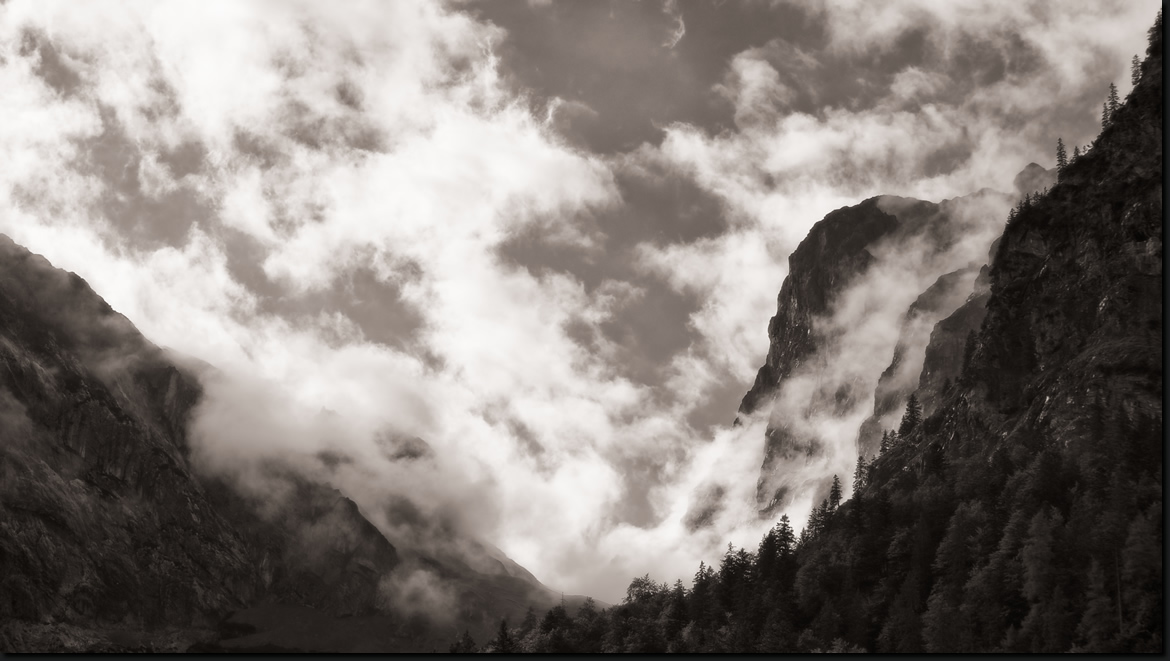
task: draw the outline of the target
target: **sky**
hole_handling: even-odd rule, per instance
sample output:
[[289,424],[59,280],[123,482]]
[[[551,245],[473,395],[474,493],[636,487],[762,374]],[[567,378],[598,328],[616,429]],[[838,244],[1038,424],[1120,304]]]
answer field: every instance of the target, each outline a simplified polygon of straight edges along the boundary
[[[754,514],[765,419],[730,425],[768,350],[767,328],[792,250],[825,213],[883,193],[940,202],[987,187],[1010,193],[1014,176],[1031,161],[1051,168],[1058,136],[1071,146],[1092,141],[1110,81],[1128,93],[1130,59],[1142,50],[1159,3],[1151,0],[804,2],[491,0],[480,2],[133,1],[75,3],[8,0],[0,12],[0,232],[80,276],[155,343],[215,366],[190,431],[198,465],[259,489],[258,465],[277,459],[329,481],[352,497],[395,544],[426,546],[440,529],[493,543],[553,588],[615,602],[636,574],[670,582],[719,557],[728,541],[752,547],[772,522]],[[705,530],[690,530],[685,514],[717,493],[722,505]],[[434,451],[423,460],[404,461],[394,449],[415,437]],[[417,510],[407,525],[388,504],[404,498]],[[799,527],[809,508],[789,512]]]

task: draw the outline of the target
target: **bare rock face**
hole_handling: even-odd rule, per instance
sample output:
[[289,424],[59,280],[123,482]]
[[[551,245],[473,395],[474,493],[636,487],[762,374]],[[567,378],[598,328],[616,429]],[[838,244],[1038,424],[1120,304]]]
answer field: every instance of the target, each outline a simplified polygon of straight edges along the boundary
[[[764,459],[756,492],[762,515],[768,515],[801,493],[827,491],[829,482],[808,483],[804,466],[828,450],[823,432],[826,420],[852,419],[874,393],[886,363],[870,365],[876,354],[896,357],[881,387],[878,418],[889,415],[915,386],[930,327],[961,304],[973,281],[972,257],[980,259],[1001,227],[1012,197],[986,190],[965,197],[936,203],[888,196],[870,199],[858,205],[834,211],[816,225],[789,258],[789,273],[779,293],[777,313],[769,322],[769,355],[740,406],[740,416],[768,415]],[[900,344],[865,332],[870,324],[885,326],[902,323],[904,335]],[[881,428],[877,419],[866,425],[862,446],[877,445],[870,437]],[[867,416],[862,412],[855,425]]]
[[[883,430],[896,428],[910,394],[921,388],[919,381],[926,359],[927,343],[937,322],[949,315],[965,302],[977,272],[974,266],[970,266],[942,275],[911,304],[904,317],[891,363],[881,374],[874,395],[873,414],[862,423],[858,435],[857,445],[859,454],[868,459],[878,451]],[[932,356],[932,379],[939,375],[936,356]],[[942,389],[944,381],[954,377],[946,373],[938,386]],[[960,359],[963,346],[959,345]],[[950,367],[945,360],[942,365]]]
[[1014,419],[1009,438],[1029,434],[1061,438],[1067,443],[1081,435],[1072,428],[1097,406],[1124,412],[1128,420],[1161,419],[1162,310],[1162,62],[1159,47],[1144,64],[1141,80],[1089,150],[1067,166],[1060,181],[1006,227],[990,270],[990,293],[986,317],[977,336],[964,401],[982,401],[980,413],[993,424]]
[[777,312],[768,325],[769,350],[765,363],[758,372],[754,384],[740,403],[740,414],[750,414],[765,405],[778,384],[815,351],[817,344],[813,332],[813,319],[828,313],[834,296],[873,263],[874,257],[865,248],[894,231],[898,225],[897,218],[879,209],[876,197],[855,206],[834,211],[818,222],[789,258],[789,273],[782,285],[778,298]]

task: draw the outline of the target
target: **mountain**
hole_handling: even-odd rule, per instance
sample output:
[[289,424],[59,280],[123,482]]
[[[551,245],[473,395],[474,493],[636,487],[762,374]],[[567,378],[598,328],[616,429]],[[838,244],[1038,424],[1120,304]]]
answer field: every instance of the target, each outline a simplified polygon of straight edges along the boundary
[[880,375],[875,391],[873,414],[862,423],[858,433],[857,446],[860,456],[869,458],[878,453],[883,430],[895,429],[911,394],[923,388],[921,377],[933,382],[939,378],[953,379],[955,375],[943,372],[950,366],[961,363],[932,360],[932,370],[924,371],[928,346],[939,346],[930,341],[932,332],[938,322],[964,304],[979,272],[973,265],[942,275],[911,304],[904,315],[891,363]]
[[[1014,197],[984,189],[971,195],[935,203],[891,196],[878,197],[833,212],[817,223],[789,258],[789,271],[778,297],[777,312],[768,324],[769,352],[739,410],[741,416],[768,415],[764,457],[756,492],[763,517],[792,503],[793,499],[813,494],[817,500],[827,494],[831,474],[816,474],[807,467],[836,455],[856,456],[857,450],[827,446],[825,426],[840,419],[855,419],[862,431],[857,443],[866,457],[876,451],[880,434],[879,420],[900,411],[909,392],[914,389],[931,327],[962,303]],[[873,329],[901,325],[901,337],[887,337]],[[893,363],[875,362],[874,356],[893,357]],[[876,403],[870,412],[862,409],[876,395]]]
[[[0,235],[0,439],[0,648],[11,651],[228,649],[423,650],[446,644],[458,627],[485,635],[501,616],[519,619],[528,607],[549,608],[561,597],[498,551],[470,539],[451,539],[454,551],[441,555],[395,546],[345,494],[279,465],[270,466],[267,477],[284,485],[284,498],[273,500],[242,493],[223,478],[199,473],[194,466],[186,426],[203,393],[197,374],[215,370],[151,344],[80,279]],[[458,597],[460,611],[443,627],[394,607],[420,569]],[[423,458],[430,449],[420,439],[404,439],[394,447],[400,461]]]
[[[917,312],[937,316],[942,308],[958,304],[931,328],[913,398],[923,403],[920,416],[911,405],[876,460],[860,462],[851,489],[834,484],[798,536],[785,515],[753,550],[729,546],[717,568],[700,563],[690,587],[658,585],[647,577],[632,579],[624,603],[594,616],[543,624],[539,651],[568,642],[569,651],[685,652],[1092,653],[1164,653],[1163,510],[1162,38],[1159,14],[1135,89],[1110,115],[1092,147],[1061,170],[1059,180],[1038,196],[1028,195],[1007,214],[1007,223],[979,275],[951,273],[908,308],[901,338]],[[801,314],[816,295],[808,286],[826,273],[855,274],[863,252],[854,248],[843,267],[794,262],[772,336],[777,342],[745,414],[776,397],[770,384],[798,370],[772,358],[794,356],[805,362],[822,347],[800,337],[819,333]],[[889,224],[867,203],[827,218]],[[971,282],[964,301],[946,280]],[[878,397],[905,386],[887,377]],[[821,250],[820,228],[810,234],[809,251]]]

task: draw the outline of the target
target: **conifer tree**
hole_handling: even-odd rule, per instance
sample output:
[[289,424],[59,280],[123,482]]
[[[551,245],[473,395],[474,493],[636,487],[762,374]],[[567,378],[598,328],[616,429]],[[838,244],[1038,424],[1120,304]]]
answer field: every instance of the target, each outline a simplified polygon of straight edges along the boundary
[[1107,102],[1103,102],[1102,113],[1102,129],[1108,127],[1110,121],[1110,117],[1109,110]]
[[1119,108],[1120,102],[1116,85],[1110,82],[1108,100],[1108,106],[1110,121],[1112,121],[1114,115]]
[[866,479],[866,472],[867,468],[864,456],[859,454],[856,465],[853,480],[853,489],[854,499],[856,500],[858,495],[865,485]]
[[467,654],[477,652],[477,647],[469,632],[465,630],[455,641],[449,648],[448,652],[454,654]]
[[1081,151],[1079,146],[1074,146],[1074,148],[1072,156],[1072,160],[1075,161],[1081,155]]
[[1092,559],[1088,576],[1088,585],[1085,595],[1086,606],[1076,633],[1082,641],[1082,647],[1073,651],[1096,652],[1106,652],[1112,639],[1118,632],[1114,605],[1106,581],[1105,573],[1096,559]]
[[890,434],[889,430],[884,430],[880,444],[879,451],[879,455],[884,454],[889,450],[890,444]]
[[519,636],[522,638],[536,627],[537,622],[534,607],[530,605],[527,610],[524,618],[519,628]]
[[1058,174],[1058,182],[1063,176],[1064,171],[1068,164],[1067,156],[1065,146],[1062,139],[1058,138],[1056,154]]
[[497,636],[492,643],[492,648],[495,653],[503,653],[510,654],[518,651],[514,641],[508,628],[506,619],[502,619],[499,626]]
[[833,480],[828,498],[828,511],[835,511],[840,505],[842,498],[842,492],[840,480],[837,475],[833,475]]
[[795,544],[795,536],[787,514],[781,516],[777,539],[781,556],[785,556],[789,554],[794,550]]
[[1135,54],[1132,59],[1131,66],[1131,83],[1135,86],[1139,83],[1141,76],[1141,63],[1138,56]]
[[907,406],[898,431],[899,438],[905,438],[917,427],[921,420],[921,407],[917,399],[916,394],[912,393],[907,403]]

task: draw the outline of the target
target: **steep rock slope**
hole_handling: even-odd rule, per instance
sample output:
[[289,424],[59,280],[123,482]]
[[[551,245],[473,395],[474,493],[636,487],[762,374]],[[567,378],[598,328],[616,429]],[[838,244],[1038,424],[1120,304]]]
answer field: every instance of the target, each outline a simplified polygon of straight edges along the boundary
[[978,270],[973,265],[941,276],[911,304],[904,317],[891,363],[881,374],[875,391],[873,414],[862,423],[858,435],[857,445],[859,454],[867,460],[877,452],[883,430],[898,426],[894,417],[900,417],[910,394],[919,388],[919,375],[923,373],[928,338],[936,323],[964,304]]
[[[410,602],[410,576],[421,567],[444,582],[462,607],[449,620],[484,635],[502,615],[517,619],[529,605],[550,608],[560,597],[501,553],[469,539],[451,539],[452,553],[401,552],[341,492],[274,464],[269,473],[287,486],[285,498],[261,502],[220,478],[196,473],[185,429],[203,391],[192,370],[215,370],[155,347],[76,275],[59,270],[0,235],[0,650],[23,651],[183,649],[195,641],[247,639],[219,649],[246,649],[257,644],[324,651],[429,649],[451,636],[397,607]],[[267,617],[277,608],[296,608],[305,625],[291,631]],[[424,457],[430,448],[416,438],[395,446],[402,462]],[[353,618],[365,618],[342,639],[320,637],[323,632]],[[242,635],[268,626],[273,635]],[[335,647],[312,646],[317,639]]]
[[[0,236],[0,452],[0,581],[0,622],[65,622],[83,626],[208,627],[227,613],[265,597],[293,592],[297,583],[312,583],[303,602],[344,613],[373,608],[376,576],[391,571],[397,562],[396,550],[343,496],[325,487],[303,483],[300,503],[293,505],[297,526],[266,522],[254,515],[225,484],[198,479],[191,468],[185,430],[188,415],[200,396],[199,384],[140,334],[75,275],[55,269],[46,261]],[[327,542],[310,542],[297,535],[323,525],[334,531]]]
[[[938,204],[890,196],[873,198],[855,206],[834,211],[817,223],[789,258],[789,274],[779,291],[777,312],[769,324],[770,350],[753,386],[741,402],[740,416],[767,414],[764,458],[756,496],[765,515],[801,496],[829,489],[823,474],[810,482],[806,465],[824,458],[827,445],[820,430],[845,419],[859,426],[867,414],[859,407],[872,395],[885,365],[870,365],[871,359],[856,360],[857,355],[890,355],[896,352],[896,339],[865,332],[868,324],[894,325],[926,287],[944,274],[971,267],[972,258],[982,255],[998,230],[1012,198],[987,190]],[[950,313],[963,300],[953,278],[944,278],[937,289],[923,300],[919,317],[930,307],[929,321]],[[916,325],[913,339],[907,334],[899,352],[916,362],[926,342],[926,333]],[[887,284],[883,288],[869,285],[877,280]]]
[[865,248],[898,228],[897,218],[879,209],[876,197],[859,205],[834,211],[818,222],[789,258],[789,273],[782,285],[778,298],[778,309],[768,324],[769,349],[765,363],[758,372],[753,385],[741,402],[739,409],[740,414],[751,414],[764,405],[779,383],[816,350],[816,340],[812,334],[813,318],[829,314],[831,300],[858,275],[864,272],[875,260]]

